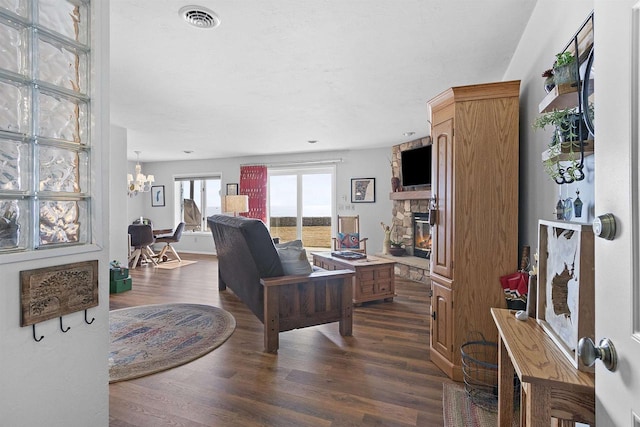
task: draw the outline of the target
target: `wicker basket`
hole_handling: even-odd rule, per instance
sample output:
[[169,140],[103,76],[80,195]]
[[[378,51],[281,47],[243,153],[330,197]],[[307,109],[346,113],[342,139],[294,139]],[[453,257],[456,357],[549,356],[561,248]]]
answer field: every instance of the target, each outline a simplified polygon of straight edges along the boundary
[[[465,385],[465,391],[473,403],[483,408],[493,412],[497,412],[498,394],[498,348],[497,343],[486,341],[483,335],[479,333],[474,333],[470,340],[464,343],[461,347],[463,377]],[[519,401],[519,396],[520,384],[517,376],[514,376],[514,398]]]

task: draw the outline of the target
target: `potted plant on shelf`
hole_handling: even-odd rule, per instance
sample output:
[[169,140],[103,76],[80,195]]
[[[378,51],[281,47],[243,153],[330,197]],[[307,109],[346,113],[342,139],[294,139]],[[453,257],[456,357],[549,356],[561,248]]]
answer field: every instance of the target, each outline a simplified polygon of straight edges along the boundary
[[544,83],[544,88],[547,94],[548,93],[552,91],[555,86],[554,76],[553,69],[547,69],[542,73],[542,77],[544,77],[545,78]]
[[[549,126],[554,126],[554,131],[547,154],[543,160],[546,173],[558,183],[566,183],[580,180],[584,178],[582,167],[581,145],[588,139],[588,131],[581,116],[574,107],[560,110],[554,110],[541,114],[531,126],[535,129],[543,129]],[[569,162],[566,167],[560,166],[561,161]],[[566,153],[565,160],[561,159],[560,153]]]
[[576,59],[572,52],[568,51],[556,54],[556,60],[553,66],[553,73],[555,85],[558,86],[562,84],[573,84],[578,82],[578,71],[576,65]]
[[[397,231],[395,237],[396,238],[391,238],[389,243],[390,245],[389,250],[389,254],[393,255],[394,256],[402,256],[406,254],[406,250],[404,246],[404,242],[403,240],[399,240],[397,236]],[[395,223],[392,228],[392,231],[395,230]]]

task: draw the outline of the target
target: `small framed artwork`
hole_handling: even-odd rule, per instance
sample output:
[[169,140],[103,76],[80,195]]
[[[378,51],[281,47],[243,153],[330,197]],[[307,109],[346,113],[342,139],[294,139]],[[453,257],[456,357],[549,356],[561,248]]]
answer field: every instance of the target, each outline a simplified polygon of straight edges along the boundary
[[238,189],[239,191],[238,183],[230,183],[226,185],[226,195],[238,195]]
[[164,184],[159,186],[151,186],[151,203],[152,207],[165,207],[165,188]]
[[375,178],[351,178],[351,203],[375,203]]

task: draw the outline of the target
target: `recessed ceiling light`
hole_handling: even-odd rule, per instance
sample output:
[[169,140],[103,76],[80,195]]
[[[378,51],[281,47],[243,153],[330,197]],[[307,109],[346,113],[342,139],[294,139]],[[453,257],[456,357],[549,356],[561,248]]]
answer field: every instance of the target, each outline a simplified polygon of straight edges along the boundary
[[311,144],[314,144],[318,142],[317,140],[308,140],[307,142]]
[[407,136],[412,136],[416,133],[414,132],[410,131],[408,132],[404,132],[403,135],[409,137]]
[[217,27],[220,23],[220,18],[212,11],[204,7],[200,6],[189,5],[183,7],[179,10],[179,14],[186,22],[195,27],[202,29],[209,29]]

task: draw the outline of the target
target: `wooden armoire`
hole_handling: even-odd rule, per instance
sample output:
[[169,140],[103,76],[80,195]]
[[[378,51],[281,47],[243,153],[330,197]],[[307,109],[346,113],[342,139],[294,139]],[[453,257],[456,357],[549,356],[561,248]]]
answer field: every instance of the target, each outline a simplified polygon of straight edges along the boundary
[[432,160],[433,179],[432,186],[432,251],[431,255],[432,313],[430,344],[431,360],[451,378],[459,381],[463,379],[462,370],[461,346],[481,333],[487,341],[497,342],[497,331],[490,313],[490,307],[507,307],[499,277],[516,272],[519,266],[518,241],[519,107],[519,80],[450,88],[429,101],[433,147]]

